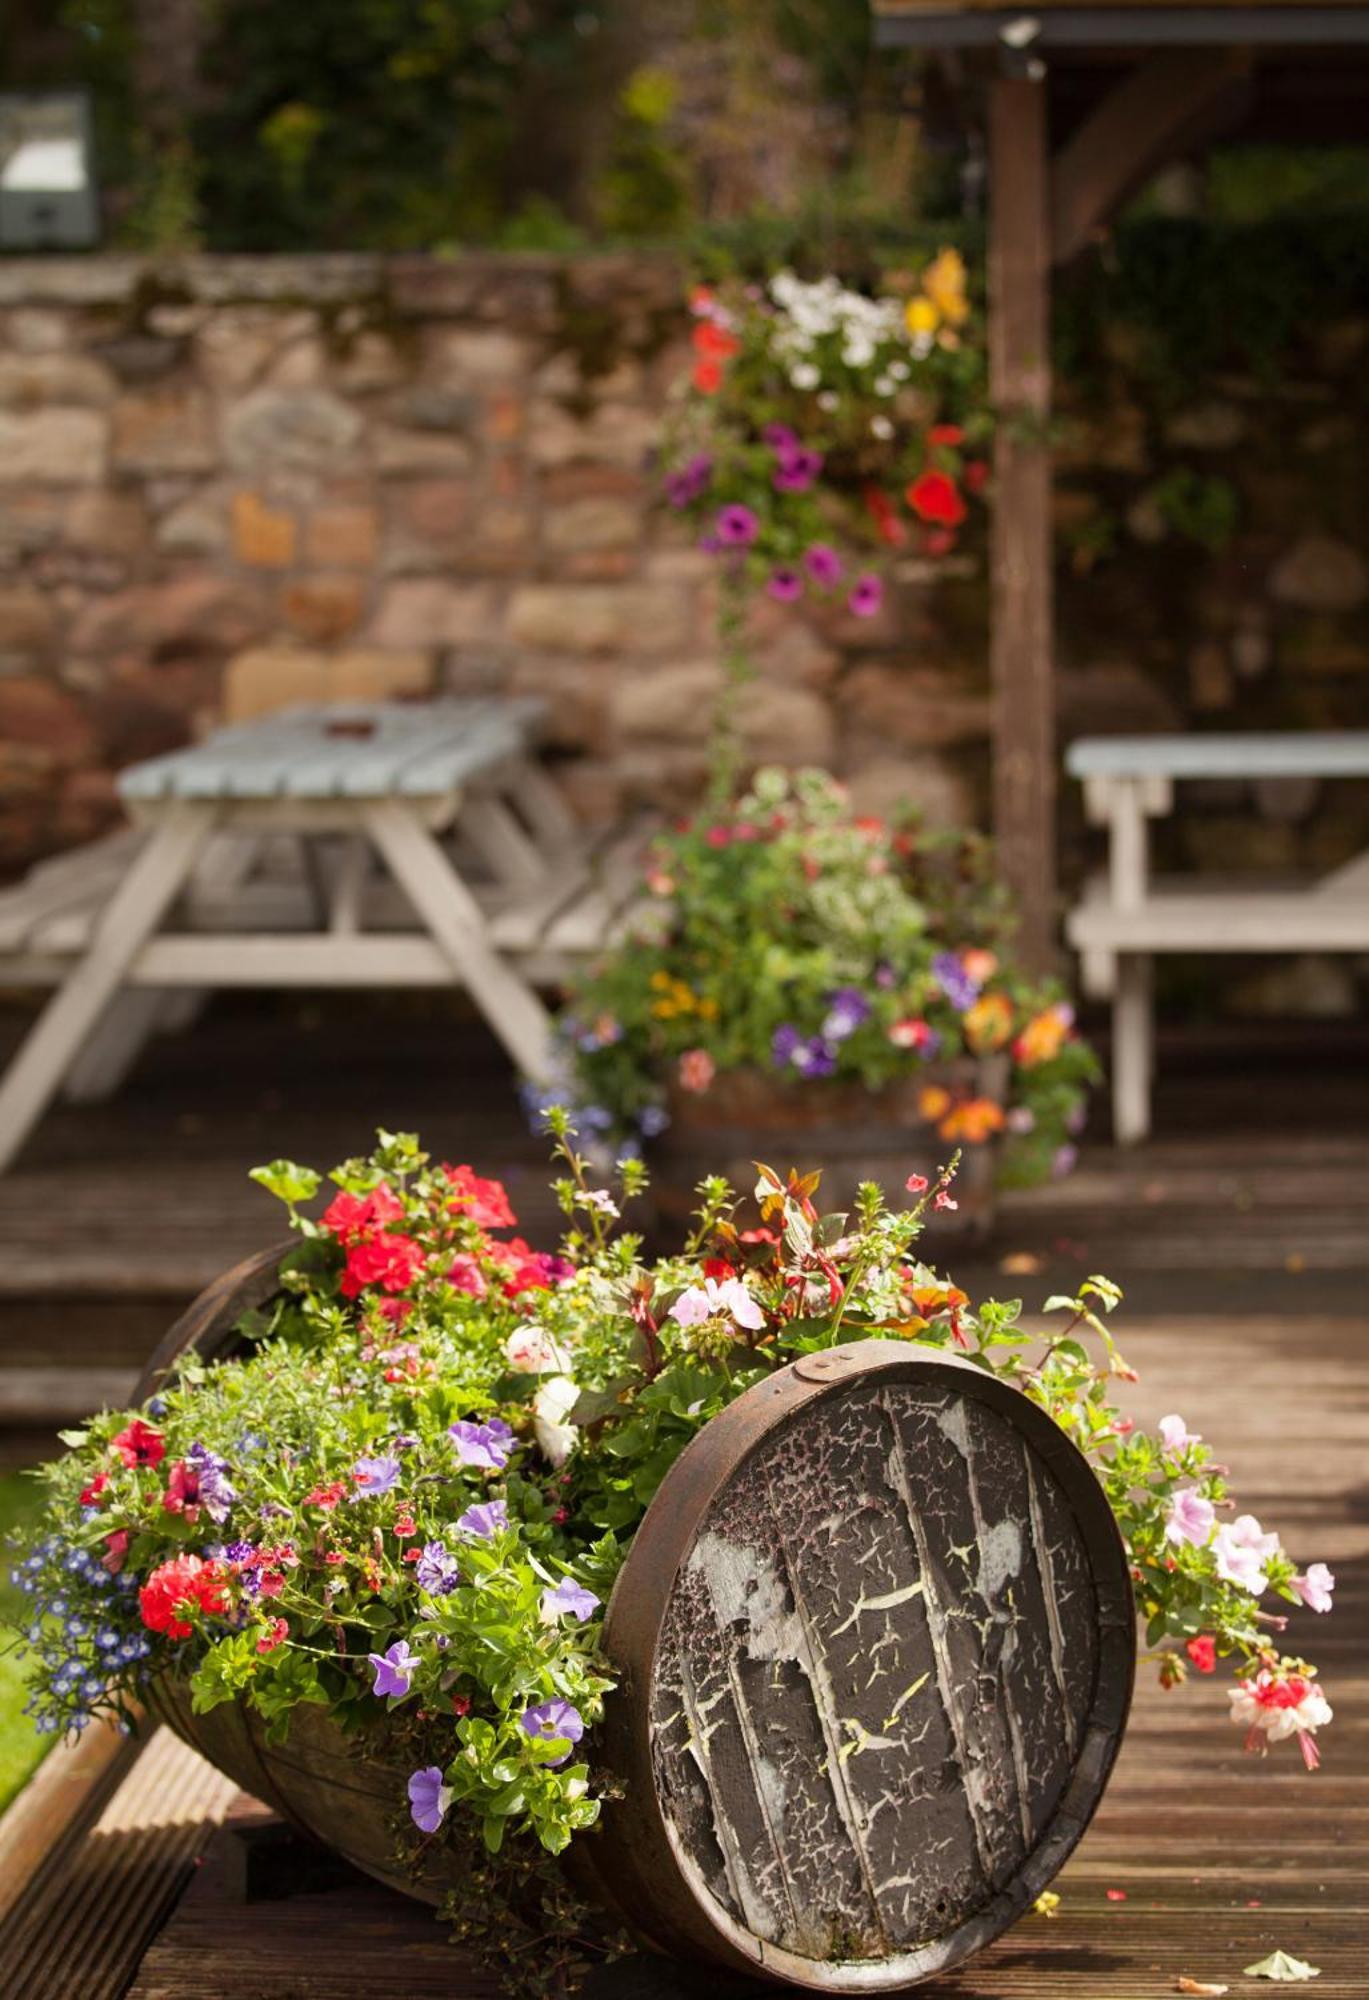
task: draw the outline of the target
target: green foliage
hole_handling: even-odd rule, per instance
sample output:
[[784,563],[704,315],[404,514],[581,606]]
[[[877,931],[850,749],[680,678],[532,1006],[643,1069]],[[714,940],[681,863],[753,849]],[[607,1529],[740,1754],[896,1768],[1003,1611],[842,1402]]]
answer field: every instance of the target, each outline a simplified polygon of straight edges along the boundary
[[1148,489],[1146,497],[1165,524],[1179,534],[1214,552],[1227,545],[1236,531],[1239,519],[1239,499],[1232,483],[1221,476],[1204,474],[1188,466],[1174,466]]

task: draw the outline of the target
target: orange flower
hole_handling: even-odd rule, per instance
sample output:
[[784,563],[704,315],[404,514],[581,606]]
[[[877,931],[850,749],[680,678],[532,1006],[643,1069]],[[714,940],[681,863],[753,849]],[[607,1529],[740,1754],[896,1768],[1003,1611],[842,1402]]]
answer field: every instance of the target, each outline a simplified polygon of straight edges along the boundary
[[1013,1043],[1012,1055],[1022,1067],[1032,1067],[1055,1058],[1072,1031],[1074,1013],[1067,1003],[1057,1001],[1029,1021]]
[[920,1115],[929,1122],[935,1123],[942,1119],[950,1111],[953,1101],[951,1092],[942,1085],[927,1085],[919,1092],[918,1107]]
[[983,994],[963,1016],[964,1033],[971,1048],[977,1052],[1001,1049],[1011,1036],[1013,1024],[1013,1007],[1006,994]]
[[1005,1117],[1002,1107],[993,1099],[982,1097],[965,1100],[954,1108],[938,1126],[939,1135],[946,1140],[960,1140],[971,1145],[982,1144],[1004,1127]]
[[961,962],[966,976],[979,986],[985,985],[998,969],[998,960],[996,954],[982,947],[970,947],[961,952]]

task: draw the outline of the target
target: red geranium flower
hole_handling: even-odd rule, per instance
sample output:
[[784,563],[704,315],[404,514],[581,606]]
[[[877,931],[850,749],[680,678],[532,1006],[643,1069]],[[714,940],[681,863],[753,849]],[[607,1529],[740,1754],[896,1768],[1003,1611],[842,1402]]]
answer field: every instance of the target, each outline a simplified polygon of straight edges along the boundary
[[343,1297],[356,1298],[365,1287],[374,1285],[389,1293],[398,1293],[407,1289],[423,1273],[424,1257],[422,1249],[408,1237],[379,1230],[364,1241],[352,1243],[348,1249],[346,1267],[340,1287]]
[[494,1229],[514,1226],[517,1219],[511,1208],[505,1188],[500,1181],[478,1176],[469,1165],[456,1166],[444,1165],[442,1170],[452,1189],[451,1208],[460,1210],[483,1228]]
[[926,435],[926,442],[934,447],[957,448],[964,442],[964,430],[957,424],[943,424],[931,427]]
[[111,1447],[128,1467],[157,1466],[165,1455],[165,1445],[162,1435],[140,1419],[135,1419],[111,1440]]
[[383,1229],[385,1224],[400,1220],[404,1214],[404,1204],[383,1181],[363,1198],[344,1190],[335,1197],[321,1218],[322,1226],[343,1243],[353,1243],[368,1231]]
[[257,1642],[256,1650],[260,1654],[270,1653],[287,1638],[289,1630],[287,1620],[281,1616],[271,1622]]
[[110,1484],[109,1475],[101,1470],[80,1493],[79,1502],[82,1507],[99,1506],[101,1496]]
[[910,506],[923,520],[950,527],[958,526],[967,517],[965,503],[954,481],[944,471],[926,470],[907,489],[907,498]]
[[887,545],[900,546],[906,541],[907,531],[898,516],[893,502],[887,494],[875,487],[866,487],[864,496],[867,509],[874,520],[878,534]]
[[1194,1637],[1186,1642],[1185,1650],[1190,1660],[1198,1672],[1205,1674],[1215,1672],[1216,1662],[1215,1638],[1211,1635],[1203,1634]]
[[692,331],[691,338],[695,353],[703,358],[721,362],[731,358],[740,352],[740,341],[715,321],[708,318],[699,318]]
[[219,1563],[186,1554],[167,1561],[154,1570],[138,1593],[143,1624],[151,1630],[165,1633],[174,1640],[190,1636],[193,1628],[186,1615],[196,1611],[210,1616],[222,1615],[228,1608],[224,1593],[225,1571]]
[[972,460],[965,463],[962,475],[965,486],[971,492],[977,494],[983,490],[987,483],[990,469],[988,463],[983,460]]
[[711,359],[702,359],[696,363],[691,378],[694,390],[706,395],[716,394],[720,390],[723,379],[723,371],[720,363]]

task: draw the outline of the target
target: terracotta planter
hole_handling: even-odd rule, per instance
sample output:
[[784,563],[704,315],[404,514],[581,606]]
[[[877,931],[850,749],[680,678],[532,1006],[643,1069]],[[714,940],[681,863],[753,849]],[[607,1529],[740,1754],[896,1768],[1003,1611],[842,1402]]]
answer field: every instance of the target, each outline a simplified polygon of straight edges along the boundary
[[[960,1357],[898,1341],[862,1341],[806,1357],[755,1386],[707,1425],[675,1463],[637,1530],[607,1613],[603,1646],[620,1679],[591,1758],[618,1776],[622,1796],[572,1849],[573,1873],[654,1948],[815,1992],[892,1993],[961,1963],[1025,1912],[1073,1850],[1102,1794],[1126,1722],[1135,1658],[1135,1618],[1125,1551],[1100,1484],[1072,1444],[1037,1405]],[[383,1728],[351,1739],[319,1708],[294,1710],[285,1744],[268,1745],[260,1718],[233,1704],[196,1717],[180,1682],[155,1688],[151,1706],[183,1737],[296,1825],[394,1888],[435,1903],[460,1868],[439,1846],[417,1881],[397,1865],[406,1773],[385,1757]],[[149,1395],[177,1353],[226,1354],[238,1314],[272,1294],[279,1248],[227,1274],[173,1328],[142,1385]]]
[[[778,1171],[822,1169],[821,1207],[832,1210],[849,1204],[861,1180],[876,1180],[896,1199],[912,1171],[930,1174],[955,1150],[919,1112],[919,1099],[927,1085],[942,1084],[958,1093],[1004,1100],[1008,1066],[999,1056],[933,1066],[874,1092],[858,1081],[828,1079],[789,1083],[771,1073],[750,1069],[718,1073],[708,1091],[694,1094],[672,1085],[669,1102],[671,1123],[649,1149],[653,1199],[663,1225],[676,1231],[694,1207],[696,1186],[707,1174],[722,1174],[747,1192],[754,1183],[754,1162],[760,1159]],[[994,1219],[998,1145],[994,1139],[964,1147],[953,1193],[958,1207],[937,1217],[937,1237],[986,1235]]]

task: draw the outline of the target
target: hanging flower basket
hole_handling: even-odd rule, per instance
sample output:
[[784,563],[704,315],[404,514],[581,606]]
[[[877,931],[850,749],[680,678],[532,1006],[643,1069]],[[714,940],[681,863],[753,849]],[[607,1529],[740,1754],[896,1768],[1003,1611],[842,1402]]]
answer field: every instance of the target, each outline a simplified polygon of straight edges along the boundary
[[1112,1407],[1108,1377],[1129,1376],[1106,1323],[1117,1293],[1100,1278],[1049,1304],[1056,1329],[1035,1341],[1011,1304],[973,1304],[921,1258],[938,1186],[891,1210],[870,1192],[845,1214],[820,1213],[812,1178],[758,1170],[754,1212],[712,1187],[684,1252],[645,1264],[613,1225],[642,1178],[630,1162],[615,1188],[596,1187],[558,1117],[566,1239],[555,1255],[522,1241],[500,1184],[429,1159],[403,1135],[342,1166],[320,1215],[318,1174],[279,1160],[256,1176],[291,1209],[297,1240],[225,1275],[172,1330],[141,1385],[139,1411],[97,1417],[49,1472],[48,1514],[18,1551],[38,1728],[68,1730],[141,1701],[294,1823],[393,1886],[445,1906],[461,1935],[541,1993],[568,1991],[575,1968],[634,1939],[714,1965],[817,1990],[886,1993],[961,1963],[1032,1905],[1079,1838],[1106,1782],[1128,1711],[1138,1611],[1165,1681],[1234,1661],[1230,1709],[1255,1749],[1295,1738],[1310,1768],[1330,1710],[1308,1663],[1273,1648],[1261,1596],[1329,1610],[1334,1580],[1321,1564],[1302,1572],[1250,1515],[1218,1523],[1224,1474],[1176,1415],[1146,1437]]

